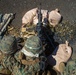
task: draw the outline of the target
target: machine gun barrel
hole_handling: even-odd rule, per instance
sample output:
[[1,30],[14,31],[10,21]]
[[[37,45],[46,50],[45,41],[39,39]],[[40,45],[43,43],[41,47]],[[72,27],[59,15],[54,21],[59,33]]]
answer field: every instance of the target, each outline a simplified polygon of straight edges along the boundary
[[36,28],[36,32],[38,33],[38,37],[41,38],[42,36],[42,24],[43,26],[42,20],[42,16],[41,9],[39,9],[38,12],[38,22]]
[[[47,30],[43,30],[46,29],[46,26],[43,26],[42,20],[42,16],[41,9],[39,9],[38,14],[38,22],[36,27],[36,31],[38,36],[41,40],[43,44],[47,44],[47,38],[48,40],[54,49],[55,49],[55,47],[52,41],[46,31]],[[46,18],[45,22],[47,25],[47,21],[46,23],[47,19]],[[46,37],[45,38],[45,36],[46,36]]]

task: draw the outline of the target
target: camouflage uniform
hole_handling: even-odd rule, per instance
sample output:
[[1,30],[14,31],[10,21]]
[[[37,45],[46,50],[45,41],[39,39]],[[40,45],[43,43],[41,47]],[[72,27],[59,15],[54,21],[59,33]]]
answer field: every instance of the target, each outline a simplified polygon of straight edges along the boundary
[[[45,69],[45,65],[44,67],[45,63],[44,64],[45,60],[43,55],[39,61],[39,58],[40,57],[33,57],[25,56],[25,55],[22,51],[22,50],[18,52],[16,52],[17,50],[17,45],[16,38],[12,36],[6,36],[1,40],[0,47],[0,51],[1,49],[0,56],[0,74],[3,75],[1,74],[6,75],[12,75],[10,74],[15,75],[35,75],[35,72],[36,74],[39,70],[40,72],[39,73],[43,71]],[[33,38],[30,38],[27,40],[25,45],[27,45],[28,43],[28,49],[27,50],[30,48],[31,48],[29,51],[34,52],[32,49],[32,47],[34,50],[35,49],[35,54],[37,52],[39,53],[42,49],[42,44],[39,44],[40,42],[39,38],[32,36],[35,38],[31,39]],[[29,62],[27,59],[26,61],[26,58],[30,58]],[[30,43],[34,43],[34,45],[30,44]],[[41,59],[43,61],[40,62]],[[34,47],[35,45],[35,47],[34,49],[33,47]],[[32,58],[33,61],[31,61]],[[31,47],[29,47],[30,45]],[[36,49],[35,48],[37,48],[37,50]],[[29,43],[28,42],[29,40]]]
[[76,59],[74,60],[70,60],[67,64],[64,71],[61,75],[76,75]]
[[[19,62],[17,62],[17,60],[14,58],[14,53],[17,51],[17,41],[16,41],[16,38],[14,36],[4,36],[3,39],[0,41],[0,49],[1,51],[0,51],[0,73],[1,75],[11,75],[11,73],[15,71],[14,75],[22,75],[23,72],[25,69],[24,65],[20,64]],[[20,74],[16,74],[16,72]],[[23,69],[23,70],[20,70],[20,69]],[[22,66],[20,67],[20,66]],[[25,73],[25,72],[24,72]],[[25,75],[25,74],[24,75]]]
[[[33,36],[27,39],[25,44],[21,51],[17,52],[15,55],[16,60],[21,63],[25,65],[26,67],[26,71],[27,75],[33,75],[41,73],[45,70],[45,63],[46,59],[43,52],[42,44],[40,40],[37,36]],[[26,52],[29,52],[33,53],[35,55],[31,55],[28,53],[28,54],[24,52],[26,49]],[[37,54],[38,54],[38,55],[37,56]]]

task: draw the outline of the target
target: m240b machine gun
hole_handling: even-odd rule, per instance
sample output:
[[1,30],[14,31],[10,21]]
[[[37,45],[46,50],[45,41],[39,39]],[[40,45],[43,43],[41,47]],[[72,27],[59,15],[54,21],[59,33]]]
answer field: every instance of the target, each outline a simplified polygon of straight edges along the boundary
[[[54,43],[52,42],[52,39],[49,37],[48,33],[46,32],[46,29],[47,29],[47,25],[48,24],[47,21],[49,20],[46,18],[44,19],[44,24],[42,23],[42,13],[41,13],[41,9],[38,10],[38,22],[36,26],[36,31],[39,38],[41,39],[42,42],[45,45],[45,44],[48,44],[47,40],[50,42],[51,45],[55,49]],[[44,25],[45,24],[45,25]]]

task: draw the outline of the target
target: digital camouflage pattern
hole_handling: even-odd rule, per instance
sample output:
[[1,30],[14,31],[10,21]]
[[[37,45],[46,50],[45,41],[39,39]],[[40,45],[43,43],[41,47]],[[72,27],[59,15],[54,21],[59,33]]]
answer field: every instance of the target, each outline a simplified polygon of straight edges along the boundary
[[[30,73],[34,72],[34,73],[40,70],[39,61],[36,61],[34,57],[34,59],[29,57],[27,57],[20,51],[18,52],[14,55],[17,61],[20,63],[24,64],[27,68],[26,71],[27,69]],[[28,58],[27,60],[25,59]],[[30,58],[30,59],[29,60],[29,58]]]
[[[40,72],[40,62],[37,62],[37,61],[33,63],[30,64],[29,62],[31,61],[27,61],[26,63],[24,62],[25,63],[24,65],[21,59],[21,62],[17,61],[14,56],[7,56],[2,54],[0,57],[1,57],[0,60],[0,74],[2,74],[7,75],[5,74],[9,75],[13,74],[11,75],[35,75],[35,72],[36,74],[39,70]],[[33,61],[35,61],[34,59]],[[3,56],[2,57],[2,55],[3,55]],[[6,71],[6,72],[5,73],[5,71]]]
[[67,64],[64,71],[61,75],[76,75],[76,60],[70,60]]
[[[26,72],[29,73],[29,75],[31,75],[31,73],[33,73],[33,75],[36,73],[39,73],[40,70],[44,71],[45,70],[45,61],[46,61],[46,59],[44,55],[44,53],[41,53],[39,54],[39,52],[41,52],[42,51],[42,44],[40,40],[37,36],[32,36],[26,40],[26,42],[25,42],[24,47],[22,48],[22,50],[19,51],[15,54],[15,57],[17,61],[25,65],[25,66],[27,66]],[[35,55],[38,54],[37,58]],[[29,54],[31,51],[32,55],[31,54]],[[26,54],[26,51],[28,54]],[[35,54],[33,55],[33,54]],[[27,75],[28,75],[28,74]]]
[[[42,58],[39,60],[40,59],[35,57],[35,58],[29,57],[30,59],[26,60],[27,56],[26,56],[21,51],[17,51],[17,41],[16,41],[16,38],[12,36],[5,36],[2,40],[1,42],[2,42],[2,45],[0,44],[0,49],[1,51],[0,51],[0,73],[2,75],[3,74],[3,75],[34,75],[39,72],[40,70],[44,70],[45,67],[45,63],[44,62],[45,62],[44,58]],[[39,39],[37,40],[37,42],[33,40],[32,41],[34,41],[33,43],[36,42],[37,43],[38,42],[38,45],[36,46],[35,47],[39,47],[39,44],[40,42],[38,42],[39,41]],[[40,45],[40,49],[41,49],[41,45]],[[34,39],[36,39],[35,37]],[[11,54],[10,52],[12,52]],[[14,51],[14,50],[16,50]],[[30,42],[29,43],[30,43]],[[33,46],[33,45],[32,45]],[[15,47],[16,46],[16,47]],[[34,48],[34,47],[33,47]],[[30,50],[31,51],[31,50]],[[39,50],[38,51],[39,51]],[[16,51],[16,52],[15,52]],[[15,53],[14,52],[15,52]],[[10,54],[10,55],[9,55]]]
[[17,42],[15,37],[11,35],[7,35],[9,36],[4,36],[0,42],[0,49],[3,53],[7,54],[11,54],[15,52],[17,49]]
[[[15,75],[22,75],[22,73],[24,72],[24,74],[23,75],[27,75],[25,74],[24,69],[25,71],[25,66],[18,62],[14,57],[13,53],[17,51],[17,42],[15,37],[10,35],[6,36],[4,36],[0,43],[0,51],[1,49],[0,54],[0,74],[3,75],[12,75],[10,74]],[[10,54],[10,55],[9,56],[9,54]],[[15,67],[16,67],[16,68],[15,69]]]
[[[39,74],[40,71],[44,72],[46,67],[46,64],[45,64],[46,58],[44,56],[40,56],[39,58],[28,57],[28,56],[26,57],[21,51],[18,52],[15,54],[15,57],[18,62],[26,66],[25,67],[27,67],[26,72],[31,73],[29,75],[34,75],[35,73]],[[28,75],[28,74],[27,75]]]
[[[32,73],[31,67],[30,65],[30,70],[29,72],[28,66],[25,66],[18,62],[16,60],[14,57],[10,56],[8,57],[6,56],[2,59],[0,69],[1,74],[3,70],[6,69],[9,71],[7,74],[10,72],[10,74],[15,75],[31,75]],[[6,74],[4,73],[3,73],[4,75]]]
[[41,50],[42,52],[42,43],[38,36],[31,36],[31,37],[27,39],[24,46],[26,50],[35,54],[40,52]]

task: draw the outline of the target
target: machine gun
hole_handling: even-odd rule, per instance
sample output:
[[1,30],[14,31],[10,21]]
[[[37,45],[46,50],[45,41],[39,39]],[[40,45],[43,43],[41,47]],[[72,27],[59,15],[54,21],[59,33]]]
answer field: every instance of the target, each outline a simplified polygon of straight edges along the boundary
[[0,22],[0,40],[2,38],[7,29],[7,27],[10,21],[14,18],[14,14],[10,13],[11,14],[5,14],[4,16],[2,15],[0,19],[1,19]]
[[39,9],[38,12],[38,22],[36,27],[36,31],[39,38],[41,39],[43,35],[42,34],[42,24],[43,26],[42,20],[42,16],[41,9]]
[[[41,9],[38,10],[38,22],[36,26],[36,32],[37,32],[37,35],[41,40],[43,44],[45,45],[45,44],[48,44],[47,39],[55,50],[55,47],[51,39],[46,31],[47,28],[47,24],[48,22],[47,22],[48,21],[47,18],[44,20],[44,24],[42,23],[42,13],[41,13]],[[45,25],[44,25],[45,24]]]

